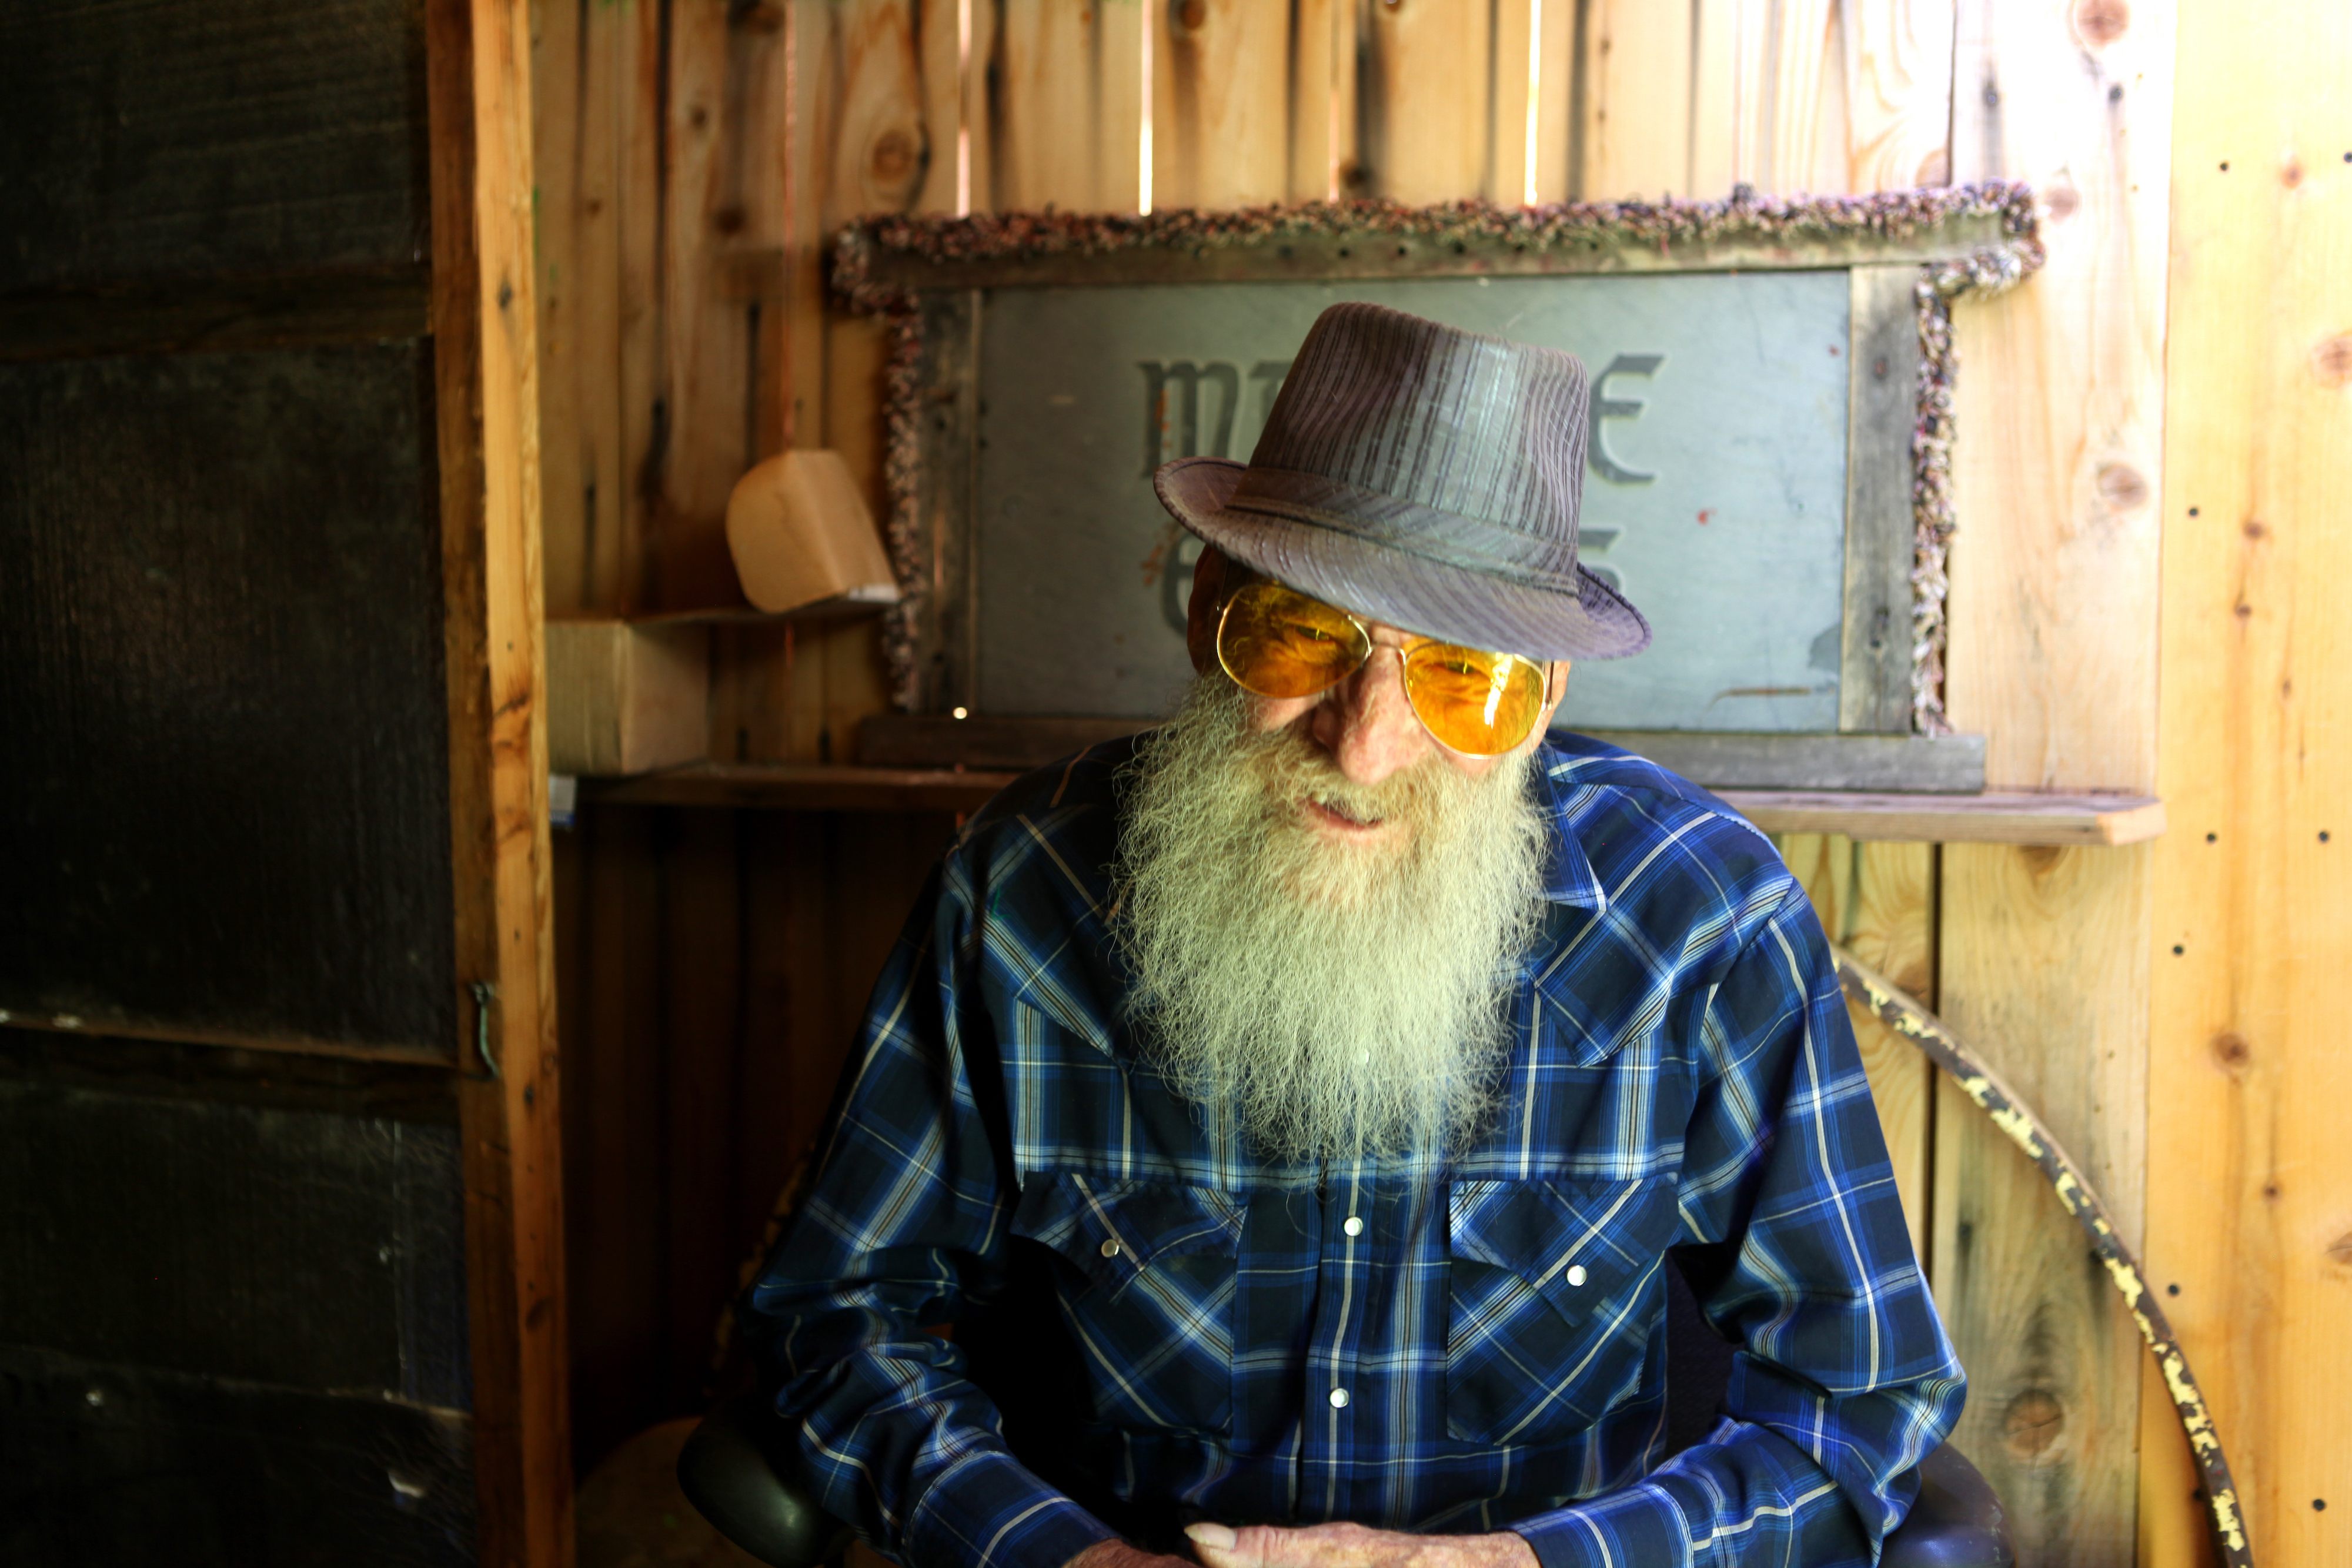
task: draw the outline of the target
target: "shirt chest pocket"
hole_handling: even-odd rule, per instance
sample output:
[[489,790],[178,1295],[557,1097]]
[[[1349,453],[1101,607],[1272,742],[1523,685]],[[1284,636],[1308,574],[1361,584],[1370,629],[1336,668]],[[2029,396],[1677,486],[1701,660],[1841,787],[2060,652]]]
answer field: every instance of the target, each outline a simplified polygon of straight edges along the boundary
[[1024,1183],[1012,1233],[1051,1250],[1056,1297],[1084,1366],[1097,1419],[1118,1426],[1223,1431],[1231,1419],[1237,1252],[1244,1215],[1242,1205],[1218,1189],[1164,1183],[1104,1181],[1074,1173],[1039,1173]]
[[1675,1237],[1675,1211],[1671,1182],[1455,1181],[1448,1194],[1449,1283],[1446,1416],[1448,1438],[1490,1445],[1545,1441],[1580,1431],[1637,1385],[1664,1298],[1657,1269]]

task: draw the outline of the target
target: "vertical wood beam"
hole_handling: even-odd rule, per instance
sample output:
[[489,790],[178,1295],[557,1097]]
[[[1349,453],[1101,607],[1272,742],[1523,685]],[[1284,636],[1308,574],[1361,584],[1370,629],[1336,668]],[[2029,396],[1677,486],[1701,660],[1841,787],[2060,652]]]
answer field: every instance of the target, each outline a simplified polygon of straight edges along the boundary
[[1082,5],[1065,0],[999,0],[989,120],[992,129],[993,205],[1000,210],[1054,206],[1064,211],[1135,211],[1140,197],[1143,0],[1097,0]]
[[1954,312],[1959,358],[1954,472],[1960,535],[1953,547],[1948,709],[1956,727],[1989,735],[1988,781],[1998,788],[2152,789],[2155,782],[2157,576],[2173,14],[2168,5],[2086,8],[2098,41],[2086,40],[2069,5],[1962,0],[1956,78],[1954,150],[1958,179],[2026,179],[2044,200],[2048,264],[2014,294]]
[[1152,122],[1153,203],[1155,209],[1187,207],[1229,208],[1283,200],[1288,187],[1292,28],[1289,7],[1258,0],[1143,0],[1146,25],[1154,26]]
[[1525,199],[1529,172],[1529,63],[1536,47],[1534,6],[1529,0],[1493,0],[1492,54],[1488,172],[1485,183],[1489,199],[1503,206],[1520,204]]
[[1577,100],[1575,87],[1578,0],[1542,0],[1540,14],[1533,19],[1530,46],[1536,54],[1537,77],[1535,187],[1538,204],[1567,202],[1574,193],[1579,172],[1572,166],[1570,118]]
[[[1956,31],[1953,160],[1957,179],[2026,178],[2044,195],[2050,264],[2013,295],[1955,312],[1960,358],[1948,709],[1956,727],[1989,735],[1989,781],[1996,787],[2149,789],[2154,783],[2157,441],[2161,415],[2166,189],[2173,54],[2171,6],[2089,7],[2046,0],[1961,0]],[[1937,1295],[1974,1386],[1960,1440],[2002,1495],[2028,1557],[2096,1566],[2131,1561],[2136,1536],[2138,1346],[2104,1281],[2092,1276],[2071,1223],[1961,1096],[1939,1086],[1936,1186]],[[1944,853],[1943,1013],[2021,1089],[2095,1178],[2137,1244],[2145,1196],[2147,852],[1952,846]]]
[[1842,188],[1860,193],[1946,184],[1950,177],[1949,135],[1956,11],[1953,0],[1845,0],[1841,8],[1846,131]]
[[620,395],[615,432],[621,446],[609,467],[620,534],[617,549],[620,580],[604,602],[626,612],[646,607],[649,595],[649,562],[673,412],[666,394],[662,229],[666,202],[662,162],[665,41],[661,6],[642,3],[624,8],[591,5],[591,32],[608,27],[612,35],[616,125],[614,204],[618,267],[614,381]]
[[[856,0],[834,7],[841,85],[839,103],[830,128],[806,127],[817,143],[830,142],[831,157],[823,208],[827,233],[858,214],[908,211],[925,189],[929,129],[924,63],[918,51],[916,0]],[[947,172],[951,184],[955,148],[952,123],[947,138]],[[944,16],[951,51],[955,16],[951,8]]]
[[1691,76],[1685,181],[1693,194],[1710,200],[1727,195],[1736,183],[1750,179],[1747,102],[1756,89],[1759,3],[1756,0],[1696,0],[1692,13]]
[[[1937,1079],[1932,1255],[1937,1298],[1971,1382],[1969,1404],[1953,1440],[1977,1463],[2003,1500],[2024,1563],[2129,1564],[2135,1541],[2140,1340],[2105,1273],[2034,1170],[1949,1081]],[[1945,848],[1940,1012],[2039,1112],[2099,1188],[2127,1239],[2137,1238],[2143,1222],[2147,900],[2147,848],[2065,850],[1955,844]]]
[[1689,193],[1694,8],[1633,0],[1584,0],[1582,17],[1585,39],[1576,139],[1581,153],[1578,187],[1590,200]]
[[437,434],[450,724],[450,796],[461,1071],[458,1092],[467,1198],[468,1306],[473,1359],[473,1445],[479,1500],[478,1558],[484,1564],[563,1568],[572,1551],[560,1121],[552,980],[543,664],[530,28],[527,0],[427,0],[426,16]]
[[[1343,78],[1353,84],[1352,0],[1292,0],[1286,198],[1293,201],[1325,200],[1339,194],[1340,163],[1352,157],[1353,102],[1343,118],[1339,97]],[[1341,45],[1343,26],[1349,42]]]
[[583,19],[579,0],[537,0],[532,5],[532,132],[537,222],[534,292],[538,307],[541,460],[547,481],[542,496],[542,534],[548,611],[559,614],[581,609],[588,599],[592,569],[579,404],[582,357],[589,349],[577,320],[586,301],[581,288],[578,225],[582,165]]
[[1487,0],[1449,5],[1440,0],[1385,0],[1370,7],[1363,66],[1359,77],[1363,131],[1362,160],[1371,193],[1412,204],[1485,195],[1490,169],[1491,13]]
[[[2146,1259],[2228,1447],[2252,1546],[2266,1564],[2352,1562],[2352,1480],[2342,1427],[2352,1396],[2352,1170],[2345,1130],[2352,1082],[2340,995],[2352,954],[2352,623],[2345,587],[2352,568],[2352,127],[2344,116],[2343,62],[2352,55],[2352,12],[2332,0],[2285,0],[2264,7],[2184,6],[2170,160],[2172,257],[2165,442],[2160,784],[2174,826],[2155,846],[2149,1190]],[[2142,1561],[2169,1568],[2206,1560],[2206,1533],[2179,1429],[2154,1396],[2143,1414]]]

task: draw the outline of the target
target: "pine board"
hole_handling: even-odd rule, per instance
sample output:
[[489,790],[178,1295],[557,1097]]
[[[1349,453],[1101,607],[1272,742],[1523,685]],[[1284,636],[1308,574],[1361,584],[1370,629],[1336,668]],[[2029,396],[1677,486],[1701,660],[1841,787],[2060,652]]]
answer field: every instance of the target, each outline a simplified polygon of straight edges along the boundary
[[[2172,11],[2163,5],[2115,8],[1962,0],[1956,26],[1952,162],[1957,179],[2026,178],[2044,195],[2049,265],[2011,295],[1955,308],[1959,361],[1948,707],[1955,727],[1988,734],[1988,780],[1995,789],[2152,790],[2156,710],[2155,627]],[[2140,1354],[2132,1324],[2104,1280],[2086,1272],[2080,1236],[2002,1137],[1956,1092],[1940,1086],[1937,1129],[1937,1291],[1975,1386],[1962,1443],[2002,1495],[2027,1563],[2127,1563],[2135,1554]],[[1946,1018],[2021,1087],[2093,1176],[2136,1242],[2146,1181],[2148,851],[1952,847],[1945,854],[1941,994]]]
[[1143,7],[1153,22],[1152,207],[1238,207],[1278,201],[1286,196],[1289,172],[1291,50],[1293,20],[1286,7],[1256,0],[1178,0]]
[[1139,204],[1143,53],[1141,0],[1105,0],[1081,5],[1060,0],[999,0],[988,119],[993,178],[992,206],[1000,211],[1054,205],[1065,211],[1134,212]]
[[[2352,53],[2352,13],[2328,0],[2297,0],[2261,8],[2187,6],[2180,16],[2180,77],[2171,144],[2173,263],[2165,449],[2160,780],[2179,826],[2155,848],[2148,1263],[2227,1444],[2253,1548],[2265,1564],[2352,1562],[2352,1469],[2346,1464],[2345,1413],[2352,1404],[2352,1175],[2344,1109],[2352,1093],[2340,993],[2352,956],[2352,626],[2343,587],[2352,569],[2352,290],[2340,260],[2352,247],[2352,131],[2344,118],[2341,62]],[[2152,1397],[2143,1406],[2142,1561],[2164,1568],[2202,1563],[2209,1551],[2183,1441],[2168,1408]]]
[[[2119,1566],[2134,1561],[2141,1343],[2108,1278],[2039,1174],[1948,1080],[1937,1082],[1932,1253],[1937,1300],[1970,1376],[1970,1398],[1954,1438],[2003,1500],[2021,1563]],[[1955,845],[1944,850],[1939,1009],[1952,1029],[2032,1104],[2100,1191],[2129,1244],[2141,1234],[2145,1166],[2147,848],[2062,849]]]
[[[1413,3],[1368,5],[1362,32],[1358,112],[1361,127],[1360,171],[1366,182],[1365,193],[1411,204],[1496,194],[1491,189],[1491,12],[1486,4],[1450,5]],[[1514,192],[1496,199],[1517,199]]]

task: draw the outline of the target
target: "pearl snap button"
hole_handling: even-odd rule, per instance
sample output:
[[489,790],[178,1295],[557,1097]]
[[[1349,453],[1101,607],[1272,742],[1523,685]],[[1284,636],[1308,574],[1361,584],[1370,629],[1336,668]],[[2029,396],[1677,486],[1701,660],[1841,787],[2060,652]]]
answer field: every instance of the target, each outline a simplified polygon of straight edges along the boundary
[[1581,1264],[1570,1266],[1566,1274],[1567,1282],[1572,1287],[1580,1287],[1585,1284],[1589,1274]]
[[1351,1238],[1360,1236],[1364,1229],[1364,1224],[1360,1217],[1350,1216],[1344,1220],[1342,1228],[1346,1235]]
[[[1117,1239],[1107,1239],[1100,1244],[1099,1252],[1106,1259],[1113,1259],[1118,1257],[1122,1249],[1121,1245]],[[1581,1270],[1574,1270],[1576,1275],[1580,1277]],[[1576,1282],[1581,1282],[1580,1278]]]
[[1329,1403],[1333,1408],[1343,1408],[1348,1405],[1349,1397],[1347,1390],[1343,1388],[1333,1388],[1328,1395]]

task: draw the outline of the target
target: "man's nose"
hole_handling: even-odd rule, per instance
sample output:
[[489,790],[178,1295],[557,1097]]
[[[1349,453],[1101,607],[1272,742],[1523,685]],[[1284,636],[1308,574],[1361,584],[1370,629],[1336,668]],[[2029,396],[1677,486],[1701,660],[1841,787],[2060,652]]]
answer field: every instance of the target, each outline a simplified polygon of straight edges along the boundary
[[1336,761],[1344,777],[1356,784],[1373,785],[1419,760],[1429,744],[1404,689],[1402,660],[1394,646],[1378,645],[1365,664],[1336,687],[1314,714],[1312,733]]

